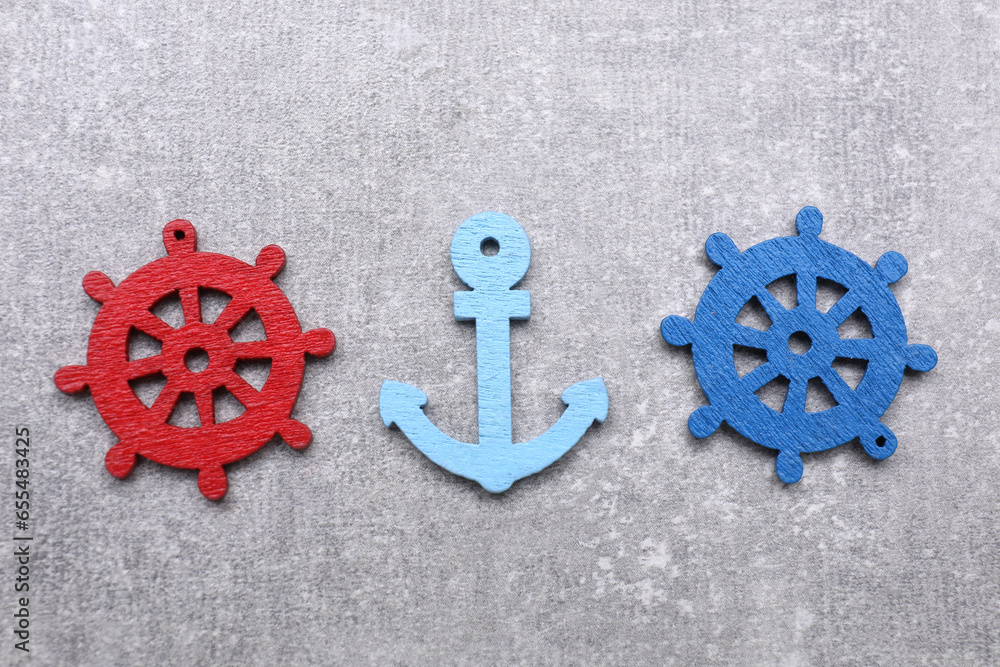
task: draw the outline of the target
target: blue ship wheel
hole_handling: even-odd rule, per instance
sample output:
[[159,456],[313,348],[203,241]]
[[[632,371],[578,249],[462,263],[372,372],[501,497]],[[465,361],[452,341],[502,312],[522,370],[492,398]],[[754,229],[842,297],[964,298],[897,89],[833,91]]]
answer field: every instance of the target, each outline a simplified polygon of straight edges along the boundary
[[[908,345],[904,319],[889,285],[905,275],[908,263],[900,253],[886,252],[873,268],[851,252],[819,239],[823,217],[817,208],[805,207],[796,216],[798,236],[775,238],[758,244],[741,253],[729,237],[719,232],[707,238],[706,253],[721,269],[707,286],[696,310],[694,322],[678,316],[664,318],[660,334],[673,345],[691,344],[698,381],[711,404],[693,411],[687,424],[694,437],[705,438],[717,430],[723,421],[754,442],[779,451],[776,466],[778,477],[788,484],[800,480],[803,470],[800,454],[825,450],[859,438],[866,452],[875,459],[884,459],[896,451],[896,435],[879,419],[895,397],[907,366],[922,372],[934,368],[938,356],[927,345]],[[819,377],[838,405],[819,412],[805,412],[808,382]],[[790,381],[781,412],[766,405],[754,392],[782,375]],[[740,378],[734,360],[734,344],[766,351],[767,361]],[[859,308],[870,321],[873,338],[841,338],[837,328]],[[817,278],[835,281],[848,290],[826,313],[816,307]],[[787,310],[766,287],[775,280],[794,274],[798,306]],[[831,365],[838,358],[862,360],[869,364],[861,381],[854,390]],[[735,322],[740,312],[756,296],[772,324],[764,331]],[[812,345],[803,353],[790,348],[790,339],[806,335]]]

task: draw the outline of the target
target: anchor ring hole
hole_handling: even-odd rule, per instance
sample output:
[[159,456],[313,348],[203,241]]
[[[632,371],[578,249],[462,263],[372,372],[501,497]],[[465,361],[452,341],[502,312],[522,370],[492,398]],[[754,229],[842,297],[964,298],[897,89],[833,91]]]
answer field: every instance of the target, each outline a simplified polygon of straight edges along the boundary
[[185,365],[191,372],[196,373],[204,371],[209,366],[209,355],[203,348],[195,347],[187,351],[184,358]]
[[481,242],[480,249],[481,253],[485,256],[494,256],[498,254],[500,249],[499,241],[492,237],[487,237]]
[[797,331],[790,335],[788,341],[789,349],[794,353],[800,355],[804,355],[811,349],[812,343],[811,339],[804,331]]
[[884,447],[887,441],[887,439],[883,436],[878,436],[875,442],[875,444],[879,447]]
[[185,232],[181,230],[174,230],[173,234],[176,240],[180,241],[184,239],[185,237]]

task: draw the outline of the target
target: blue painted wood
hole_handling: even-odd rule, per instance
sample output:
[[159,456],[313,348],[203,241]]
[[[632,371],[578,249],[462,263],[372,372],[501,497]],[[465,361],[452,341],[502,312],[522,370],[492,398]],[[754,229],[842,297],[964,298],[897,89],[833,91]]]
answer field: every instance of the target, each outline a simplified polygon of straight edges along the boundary
[[[454,234],[451,246],[451,257],[455,273],[473,290],[454,292],[454,316],[457,321],[476,321],[479,440],[475,445],[458,441],[440,431],[421,410],[427,403],[426,394],[411,385],[387,380],[382,385],[380,396],[380,413],[386,427],[396,424],[416,447],[433,461],[456,475],[477,481],[488,491],[498,493],[505,491],[517,480],[540,471],[558,459],[578,441],[594,421],[604,422],[608,409],[608,395],[603,379],[597,378],[577,383],[563,391],[561,398],[568,407],[554,425],[542,435],[528,442],[513,444],[511,423],[511,388],[509,319],[529,319],[531,306],[529,291],[511,289],[524,277],[530,262],[530,244],[526,233],[516,221],[502,213],[486,212],[467,219]],[[485,255],[482,247],[490,240],[500,245],[496,255]]]
[[[827,450],[859,437],[866,452],[875,459],[885,459],[897,449],[896,435],[879,420],[898,392],[906,367],[925,372],[935,367],[938,358],[931,346],[908,344],[904,318],[889,286],[908,271],[904,256],[891,251],[882,255],[874,268],[848,251],[819,239],[823,218],[818,209],[805,206],[796,217],[798,236],[775,238],[758,244],[741,253],[729,237],[717,232],[706,240],[706,252],[712,261],[722,267],[704,291],[693,321],[673,315],[661,321],[661,334],[667,342],[678,346],[691,344],[697,377],[711,404],[694,410],[688,421],[689,431],[699,439],[715,433],[723,421],[754,442],[779,451],[776,463],[777,475],[786,483],[798,482],[803,471],[800,453]],[[818,377],[832,394],[838,405],[819,412],[805,412],[808,382]],[[734,344],[764,350],[768,361],[740,378],[734,363]],[[782,411],[775,411],[753,393],[781,375],[790,381]],[[868,361],[864,377],[853,390],[831,366],[837,357]],[[756,296],[772,323],[766,332],[735,322],[744,306]],[[826,313],[816,307],[817,277],[835,281],[848,290]],[[795,276],[798,306],[788,310],[767,290],[767,285],[790,274]],[[841,338],[837,328],[859,308],[871,324],[873,338]],[[811,339],[811,347],[802,355],[790,349],[789,338],[802,331]]]

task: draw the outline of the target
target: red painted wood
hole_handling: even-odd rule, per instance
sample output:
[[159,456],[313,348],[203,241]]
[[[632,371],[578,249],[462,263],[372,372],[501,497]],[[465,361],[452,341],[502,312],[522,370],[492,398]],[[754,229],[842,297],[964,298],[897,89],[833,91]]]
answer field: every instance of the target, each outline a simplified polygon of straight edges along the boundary
[[[306,448],[313,437],[307,426],[289,417],[301,386],[306,354],[326,358],[336,346],[333,333],[321,328],[303,332],[291,304],[271,279],[284,267],[285,253],[275,244],[261,249],[254,266],[224,255],[197,251],[195,228],[187,220],[175,220],[164,226],[163,239],[168,255],[142,267],[115,287],[107,276],[97,271],[86,274],[82,285],[89,296],[103,304],[92,327],[86,366],[65,366],[55,374],[55,384],[64,392],[75,393],[89,387],[100,415],[120,440],[106,455],[106,468],[117,478],[129,476],[139,455],[170,467],[199,470],[198,486],[207,499],[220,500],[229,488],[223,465],[245,458],[278,434],[294,449]],[[188,429],[167,423],[180,395],[187,391],[194,395],[202,426]],[[224,386],[247,408],[243,414],[231,421],[215,424],[213,391]],[[259,392],[233,370],[238,359],[271,359],[270,374]],[[251,309],[256,311],[265,329],[266,341],[234,342],[229,333]],[[134,393],[128,381],[160,372],[167,382],[150,408],[145,406]],[[160,355],[129,361],[128,340],[132,327],[162,342]],[[228,294],[232,299],[212,324],[202,321],[199,288],[208,288]],[[162,298],[178,292],[184,313],[184,324],[175,330],[150,311]],[[196,373],[185,365],[185,354],[198,347],[208,353],[208,367]]]

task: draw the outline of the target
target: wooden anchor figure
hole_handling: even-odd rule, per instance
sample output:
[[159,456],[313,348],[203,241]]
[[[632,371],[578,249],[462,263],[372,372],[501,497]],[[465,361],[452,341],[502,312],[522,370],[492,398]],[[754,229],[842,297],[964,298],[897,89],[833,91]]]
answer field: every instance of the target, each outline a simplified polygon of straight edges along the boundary
[[[467,219],[454,234],[451,246],[452,265],[460,279],[473,290],[454,292],[454,316],[457,321],[476,320],[479,439],[477,444],[461,442],[445,434],[432,423],[422,410],[427,403],[426,394],[411,385],[385,380],[380,395],[380,414],[387,428],[395,423],[416,447],[435,463],[457,475],[474,480],[493,493],[504,492],[517,480],[538,472],[557,460],[579,440],[594,421],[604,422],[608,411],[608,396],[603,378],[596,378],[574,384],[563,391],[561,397],[567,408],[556,423],[540,436],[527,442],[513,444],[511,418],[510,319],[527,320],[530,316],[530,291],[510,289],[524,277],[530,262],[530,244],[525,230],[511,217],[493,212],[486,212]],[[494,243],[500,245],[496,255],[486,255],[483,250]]]

